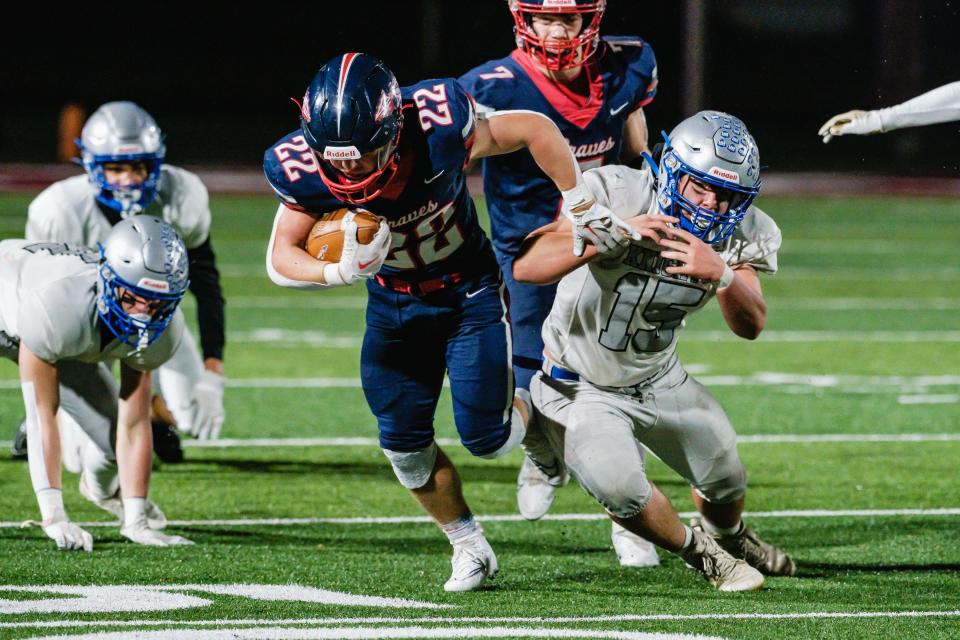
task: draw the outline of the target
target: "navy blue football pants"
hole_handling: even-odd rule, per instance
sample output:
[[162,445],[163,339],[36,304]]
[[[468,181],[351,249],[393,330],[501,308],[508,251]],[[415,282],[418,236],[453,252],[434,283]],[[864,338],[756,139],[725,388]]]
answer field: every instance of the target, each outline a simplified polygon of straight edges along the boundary
[[366,315],[366,328],[361,355],[361,374],[363,390],[370,409],[377,418],[381,448],[402,452],[423,450],[434,440],[434,415],[446,371],[450,382],[455,423],[462,443],[473,454],[479,456],[493,453],[503,445],[509,436],[514,386],[510,353],[510,334],[503,287],[497,274],[486,274],[423,296],[395,292],[372,281],[368,284],[369,297]]
[[541,333],[542,326],[551,309],[556,293],[557,285],[535,285],[518,283],[513,277],[512,266],[516,255],[497,252],[496,253],[508,292],[510,320],[513,340],[513,352],[512,359],[517,387],[529,389],[531,377],[541,368],[544,344]]

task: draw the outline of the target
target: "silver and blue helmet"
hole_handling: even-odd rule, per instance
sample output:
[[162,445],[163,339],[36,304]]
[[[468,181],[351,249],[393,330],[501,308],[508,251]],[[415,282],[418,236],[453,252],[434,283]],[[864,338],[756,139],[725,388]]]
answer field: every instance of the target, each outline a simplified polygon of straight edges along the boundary
[[[124,217],[140,213],[157,198],[161,167],[166,153],[162,133],[153,118],[135,103],[127,101],[105,103],[87,119],[77,144],[81,153],[80,160],[91,182],[97,189],[96,199],[104,205],[118,212]],[[144,162],[147,169],[146,179],[140,184],[123,186],[107,182],[104,173],[104,164],[111,162]]]
[[[728,238],[743,219],[761,188],[759,155],[756,143],[743,122],[737,117],[718,111],[702,111],[681,122],[669,135],[662,133],[665,143],[658,169],[657,202],[662,212],[679,218],[679,226],[709,244],[715,244]],[[723,213],[712,211],[695,205],[681,194],[680,180],[685,174],[718,190],[718,198],[729,202],[728,210]]]
[[[187,251],[179,235],[169,224],[153,216],[141,215],[128,218],[115,225],[103,243],[99,244],[100,254],[97,309],[99,316],[113,335],[126,344],[143,349],[160,337],[170,322],[189,285]],[[130,294],[143,298],[150,302],[151,314],[131,314],[123,308],[124,297]]]

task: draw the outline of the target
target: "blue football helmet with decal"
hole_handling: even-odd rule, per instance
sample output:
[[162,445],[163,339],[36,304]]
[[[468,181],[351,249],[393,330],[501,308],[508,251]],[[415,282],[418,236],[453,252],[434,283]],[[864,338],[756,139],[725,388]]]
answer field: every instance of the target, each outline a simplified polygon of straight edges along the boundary
[[[605,10],[606,0],[508,0],[509,8],[514,18],[516,43],[518,48],[549,70],[563,70],[580,66],[597,52],[600,40],[600,24]],[[583,23],[579,33],[575,37],[567,39],[542,39],[533,28],[533,17],[538,14],[578,14],[582,16]]]
[[[355,204],[364,203],[378,196],[396,174],[398,164],[397,149],[402,128],[402,102],[400,88],[395,76],[380,60],[363,53],[346,53],[335,57],[322,66],[307,89],[301,107],[301,130],[307,142],[317,155],[322,181],[337,198]],[[361,159],[371,162],[372,171],[359,175],[343,172],[344,165]]]
[[[103,104],[89,117],[82,130],[81,137],[76,143],[81,153],[80,162],[86,171],[91,182],[97,189],[96,200],[125,217],[140,213],[157,198],[161,169],[165,155],[163,135],[153,118],[139,106],[129,100]],[[104,165],[109,163],[143,163],[146,173],[144,181],[121,184],[109,182],[104,173]]]
[[103,243],[99,244],[100,254],[97,309],[99,316],[113,335],[126,344],[143,349],[160,337],[169,324],[189,285],[189,268],[186,248],[178,234],[169,224],[154,216],[140,215],[125,219],[114,226]]
[[[669,135],[662,131],[665,144],[658,166],[657,201],[660,209],[666,214],[680,218],[679,226],[705,242],[715,244],[728,238],[743,219],[761,189],[759,154],[755,140],[739,118],[719,111],[702,111],[682,121]],[[696,205],[681,194],[685,186],[684,176],[707,185],[715,192],[720,210],[714,211]]]

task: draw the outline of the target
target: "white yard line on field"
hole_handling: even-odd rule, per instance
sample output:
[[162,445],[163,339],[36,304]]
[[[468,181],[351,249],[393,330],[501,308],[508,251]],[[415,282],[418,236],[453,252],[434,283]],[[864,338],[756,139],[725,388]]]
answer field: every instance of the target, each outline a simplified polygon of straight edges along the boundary
[[[881,298],[829,297],[794,298],[774,298],[771,302],[771,308],[778,310],[845,311],[883,310],[902,311],[956,310],[960,309],[960,298],[933,297],[929,298]],[[229,303],[231,309],[252,309],[361,310],[366,308],[367,300],[365,296],[328,295],[318,296],[230,296]],[[184,306],[191,307],[192,303],[188,300]]]
[[[764,444],[841,442],[854,443],[886,443],[897,442],[902,443],[949,442],[960,441],[960,433],[917,433],[913,434],[770,434],[740,435],[737,439],[738,444]],[[186,448],[209,448],[216,449],[282,447],[332,447],[379,446],[379,440],[375,437],[279,437],[277,438],[225,438],[214,440],[182,440],[182,446]],[[436,438],[437,443],[442,446],[456,446],[461,443],[456,438]],[[11,441],[0,441],[0,449],[10,448]]]
[[[960,386],[960,375],[880,376],[872,376],[837,374],[810,374],[775,372],[759,372],[747,375],[700,375],[705,369],[704,365],[695,364],[687,366],[688,373],[697,375],[700,382],[708,386],[741,386],[808,387],[812,389],[833,388],[847,388],[869,393],[895,393],[902,394],[906,391],[924,391],[930,387]],[[360,378],[343,377],[282,378],[278,377],[262,378],[229,378],[226,383],[228,388],[282,388],[297,389],[320,388],[361,388]],[[21,385],[18,379],[0,380],[0,389],[19,390]]]
[[[167,525],[177,527],[205,526],[226,527],[259,526],[289,526],[327,524],[336,525],[407,524],[434,523],[430,516],[390,516],[386,517],[323,517],[181,520],[169,520]],[[757,518],[782,518],[891,517],[914,516],[929,517],[960,516],[960,508],[943,508],[927,509],[907,508],[903,509],[840,510],[787,510],[756,512],[744,512],[744,517]],[[607,516],[601,513],[571,514],[549,514],[541,518],[546,521],[583,521],[606,520]],[[486,522],[528,522],[520,514],[498,514],[494,515],[477,515],[478,520]],[[117,527],[117,521],[76,522],[80,527]],[[24,522],[0,521],[0,528],[21,528]],[[679,516],[685,519],[699,516],[698,512],[680,512]]]
[[[769,330],[761,336],[760,341],[768,343],[842,342],[893,343],[960,342],[960,331],[931,330],[927,331],[811,331]],[[258,343],[333,348],[358,348],[363,340],[361,334],[332,334],[324,331],[304,330],[300,331],[277,328],[259,328],[254,330],[230,332],[227,340],[232,343]],[[684,341],[689,342],[732,342],[742,340],[728,331],[691,330],[684,332]]]
[[831,611],[792,613],[714,613],[692,614],[629,614],[574,617],[421,617],[413,618],[391,617],[339,618],[249,619],[183,620],[95,620],[79,621],[57,620],[10,622],[0,622],[0,628],[72,628],[88,627],[189,626],[229,626],[316,625],[333,626],[349,624],[377,625],[386,624],[503,623],[544,624],[573,624],[618,622],[724,620],[800,620],[823,619],[865,619],[959,617],[960,610],[942,610],[938,611]]
[[960,403],[960,395],[952,394],[943,394],[939,395],[903,395],[898,397],[898,403],[905,405],[932,404],[951,404]]

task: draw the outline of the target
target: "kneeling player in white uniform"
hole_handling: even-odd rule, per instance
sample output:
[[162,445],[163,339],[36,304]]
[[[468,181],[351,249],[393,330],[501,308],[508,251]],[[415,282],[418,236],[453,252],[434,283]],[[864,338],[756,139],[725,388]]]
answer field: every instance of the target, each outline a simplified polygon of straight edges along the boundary
[[[151,116],[133,102],[104,103],[85,123],[79,144],[86,174],[56,182],[39,194],[29,206],[25,239],[37,242],[60,242],[93,247],[102,242],[116,223],[136,214],[152,215],[167,222],[179,233],[187,248],[190,267],[190,289],[196,299],[203,359],[191,334],[186,331],[178,351],[157,373],[159,392],[168,411],[157,417],[174,422],[178,430],[201,439],[217,438],[224,420],[223,391],[224,303],[210,237],[211,216],[207,191],[197,175],[163,162],[165,149],[162,133]],[[163,460],[176,463],[183,457],[176,435],[162,422],[155,422],[155,448]],[[83,443],[84,437],[68,417],[60,422],[67,441]]]
[[[158,532],[167,523],[161,511],[147,499],[152,459],[152,436],[150,422],[151,371],[172,357],[183,333],[183,320],[175,311],[188,285],[188,264],[185,246],[171,227],[155,217],[140,216],[117,223],[101,246],[99,257],[95,250],[63,244],[8,240],[0,243],[0,354],[18,363],[26,413],[30,476],[42,514],[42,529],[62,549],[92,549],[92,537],[66,517],[61,490],[61,440],[57,423],[58,410],[63,409],[84,431],[90,440],[82,455],[84,463],[80,489],[85,495],[117,503],[115,512],[122,513],[121,535],[139,544],[162,546],[191,543],[184,538]],[[107,364],[120,360],[119,386]]]
[[[605,507],[611,518],[629,530],[682,557],[722,591],[759,589],[767,575],[793,575],[795,565],[786,554],[756,537],[741,521],[747,477],[736,450],[736,435],[722,408],[704,387],[686,373],[676,355],[676,344],[685,319],[716,295],[728,325],[737,335],[753,340],[763,328],[766,311],[757,272],[774,273],[781,234],[771,218],[750,204],[760,190],[759,163],[755,142],[739,119],[720,112],[704,111],[682,122],[669,136],[659,164],[636,170],[621,166],[602,167],[585,173],[585,180],[597,199],[644,237],[640,242],[624,239],[622,251],[598,255],[592,246],[580,258],[570,252],[574,226],[565,218],[531,233],[513,270],[516,280],[537,283],[560,282],[556,299],[543,328],[545,365],[530,387],[543,440],[525,439],[526,452],[542,473],[559,477],[565,468]],[[646,447],[691,484],[693,498],[702,518],[691,528],[682,524],[668,499],[647,479],[643,464]]]

